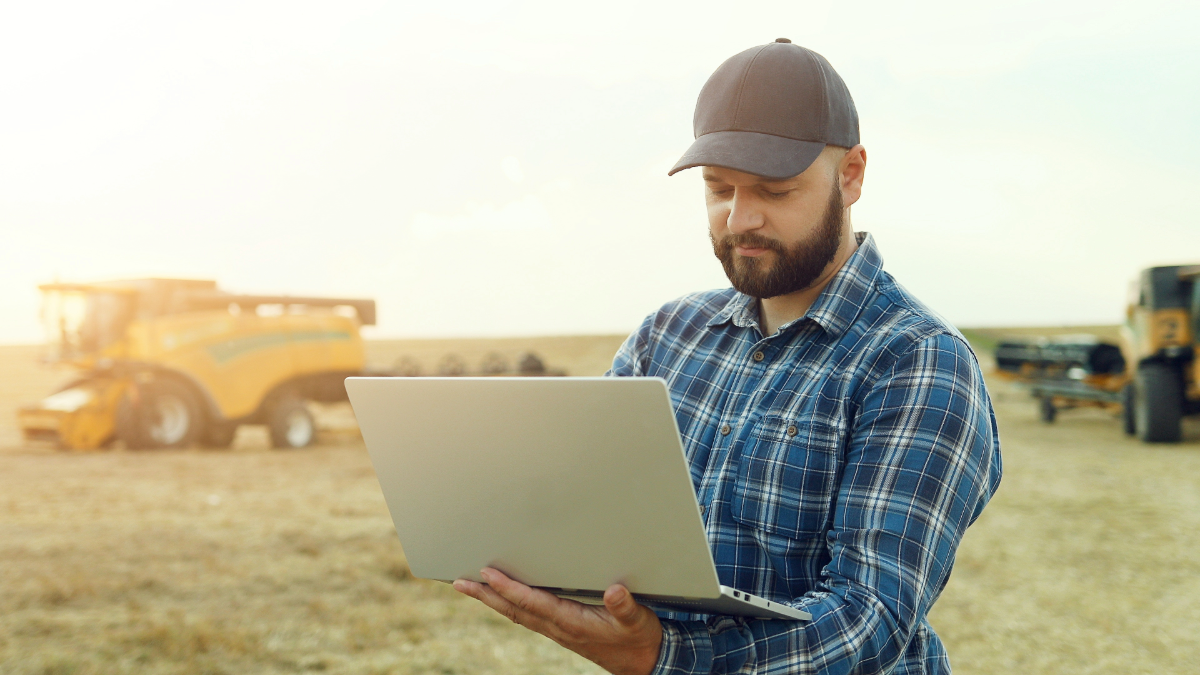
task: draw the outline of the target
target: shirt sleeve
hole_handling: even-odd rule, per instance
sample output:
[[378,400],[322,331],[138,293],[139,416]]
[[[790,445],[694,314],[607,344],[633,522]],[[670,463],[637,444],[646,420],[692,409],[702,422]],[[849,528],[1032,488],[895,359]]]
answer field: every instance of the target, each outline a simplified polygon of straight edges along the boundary
[[968,525],[976,519],[998,484],[1001,471],[994,415],[975,356],[959,337],[942,333],[917,342],[898,356],[892,368],[855,400],[858,409],[851,426],[830,530],[825,534],[830,556],[817,589],[791,603],[813,615],[809,622],[712,617],[707,621],[664,621],[663,644],[654,674],[715,673],[887,673],[900,660],[923,619],[949,578],[955,552]]
[[638,329],[629,336],[617,351],[612,366],[606,371],[605,376],[629,377],[644,376],[647,370],[648,348],[656,315],[652,314],[645,319]]

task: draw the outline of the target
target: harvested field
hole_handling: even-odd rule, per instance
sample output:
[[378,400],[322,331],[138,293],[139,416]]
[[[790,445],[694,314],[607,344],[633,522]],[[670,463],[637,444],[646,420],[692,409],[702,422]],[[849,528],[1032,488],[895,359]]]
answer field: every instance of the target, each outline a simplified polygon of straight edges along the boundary
[[[0,654],[0,672],[21,674],[198,673],[596,673],[598,669],[442,586],[410,577],[366,453],[354,434],[325,434],[318,448],[294,452],[268,451],[262,429],[243,429],[231,451],[63,453],[19,444],[12,411],[18,403],[37,399],[69,374],[39,368],[33,347],[4,347],[0,349]],[[947,644],[957,673],[1200,673],[1200,458],[1200,424],[1189,422],[1186,443],[1172,447],[1144,446],[1121,435],[1116,419],[1094,409],[1064,412],[1053,427],[1037,422],[1034,403],[1006,382],[993,382],[1005,453],[1005,479],[1000,492],[965,541],[952,579],[931,617]],[[577,375],[600,375],[622,337],[372,342],[371,362],[386,367],[405,355],[432,373],[443,355],[455,352],[472,368],[493,351],[512,362],[524,351],[536,351],[549,366]],[[345,410],[331,409],[327,419],[345,419]]]

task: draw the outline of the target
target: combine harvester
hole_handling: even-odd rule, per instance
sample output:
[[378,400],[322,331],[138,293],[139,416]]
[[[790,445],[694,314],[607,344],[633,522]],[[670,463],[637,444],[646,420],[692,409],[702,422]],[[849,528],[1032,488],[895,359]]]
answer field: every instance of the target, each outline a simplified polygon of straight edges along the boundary
[[1178,442],[1182,440],[1182,418],[1200,413],[1200,263],[1195,265],[1154,267],[1143,270],[1131,286],[1130,300],[1122,330],[1122,350],[1131,370],[1124,392],[1124,429],[1147,442]]
[[345,401],[344,378],[364,372],[365,354],[359,327],[375,323],[374,300],[230,294],[219,290],[213,280],[141,279],[91,284],[51,284],[42,286],[43,314],[52,351],[48,361],[70,364],[82,373],[79,378],[38,404],[18,410],[19,423],[27,440],[49,440],[66,449],[94,449],[119,439],[129,448],[229,447],[240,424],[267,424],[273,447],[301,448],[315,441],[316,425],[306,403]]
[[[351,375],[420,376],[415,363],[402,360],[394,370],[368,371],[360,326],[375,324],[376,310],[374,300],[231,294],[218,289],[214,280],[139,279],[89,284],[49,284],[40,287],[50,347],[49,362],[69,364],[80,372],[79,377],[41,402],[18,410],[18,422],[27,441],[49,441],[64,449],[90,450],[121,441],[129,449],[230,446],[241,424],[266,424],[274,448],[300,448],[315,442],[317,426],[308,404],[346,401],[344,379]],[[549,376],[566,374],[546,367],[539,356],[524,353],[513,375]],[[468,375],[466,364],[454,355],[446,355],[436,374],[447,376]],[[490,354],[481,368],[481,375],[510,375],[509,365],[498,355]]]
[[998,370],[1028,387],[1038,401],[1042,420],[1053,423],[1060,409],[1095,406],[1121,412],[1124,431],[1146,442],[1179,442],[1182,438],[1182,421],[1185,416],[1200,413],[1200,274],[1200,265],[1152,267],[1142,271],[1133,283],[1119,347],[1087,335],[1001,341],[995,352]]

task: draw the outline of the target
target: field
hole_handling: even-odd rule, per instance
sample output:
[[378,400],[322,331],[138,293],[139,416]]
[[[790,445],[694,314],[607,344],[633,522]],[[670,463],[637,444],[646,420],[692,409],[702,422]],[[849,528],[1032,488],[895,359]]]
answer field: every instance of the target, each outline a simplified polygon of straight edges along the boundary
[[[328,430],[317,448],[294,452],[268,451],[263,429],[243,428],[231,451],[65,453],[21,444],[12,413],[17,403],[36,400],[69,374],[39,367],[33,347],[2,347],[0,356],[0,674],[214,673],[597,673],[598,669],[436,583],[410,578],[368,458],[342,407],[320,411]],[[956,673],[1200,673],[1200,424],[1190,421],[1184,445],[1148,447],[1122,436],[1115,418],[1096,410],[1066,411],[1053,426],[1038,422],[1033,401],[1004,381],[991,382],[1001,427],[1006,472],[1001,491],[964,541],[953,577],[931,617],[946,642]],[[480,341],[396,341],[371,343],[371,361],[389,367],[404,356],[430,373],[447,352],[473,366],[494,351],[513,363],[521,352],[533,349],[552,367],[577,375],[601,375],[621,336]],[[971,338],[986,346],[998,333],[978,330]]]

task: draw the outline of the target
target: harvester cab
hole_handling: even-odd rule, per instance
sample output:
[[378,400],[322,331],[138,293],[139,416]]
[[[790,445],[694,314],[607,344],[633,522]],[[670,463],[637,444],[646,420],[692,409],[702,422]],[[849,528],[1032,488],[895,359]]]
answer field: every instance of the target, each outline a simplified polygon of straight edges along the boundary
[[1122,327],[1122,350],[1133,377],[1124,390],[1125,431],[1149,442],[1179,442],[1182,438],[1182,417],[1200,413],[1200,300],[1200,265],[1154,267],[1142,271],[1132,285],[1125,323]]
[[53,284],[39,287],[43,294],[42,317],[50,350],[46,358],[52,361],[82,362],[90,358],[97,358],[105,349],[123,338],[125,329],[132,318],[136,297],[131,289],[94,287],[66,284]]
[[275,447],[300,447],[313,443],[316,429],[307,401],[333,402],[346,399],[342,379],[362,372],[366,361],[359,327],[375,322],[374,300],[230,294],[219,290],[213,280],[139,279],[91,284],[51,284],[39,287],[43,294],[42,316],[49,344],[48,360],[72,365],[81,375],[60,391],[17,413],[25,438],[50,440],[67,449],[92,449],[120,439],[130,448],[183,447],[195,444],[228,447],[241,423],[267,423]]

